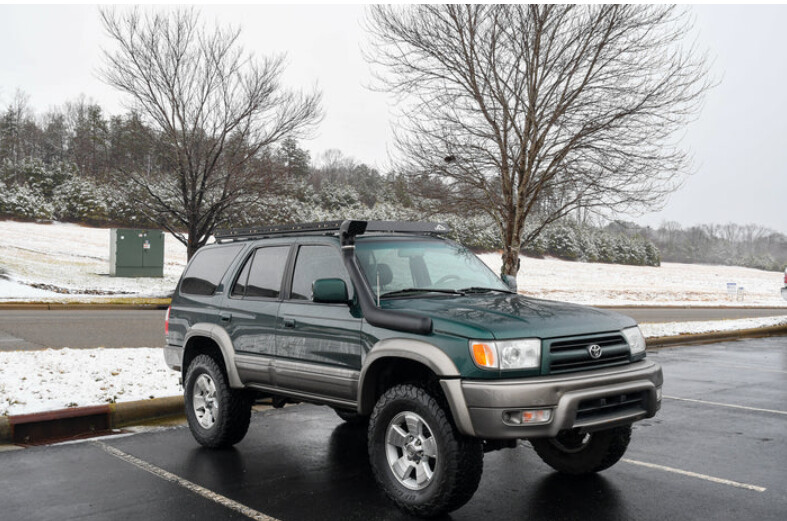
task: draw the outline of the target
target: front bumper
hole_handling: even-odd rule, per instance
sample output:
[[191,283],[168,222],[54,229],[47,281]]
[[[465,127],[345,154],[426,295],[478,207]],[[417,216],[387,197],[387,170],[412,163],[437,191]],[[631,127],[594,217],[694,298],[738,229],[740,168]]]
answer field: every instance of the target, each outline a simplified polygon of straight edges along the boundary
[[[591,431],[627,424],[654,416],[661,406],[660,391],[663,381],[662,371],[659,364],[646,360],[629,365],[577,373],[514,380],[492,381],[468,380],[442,380],[441,384],[450,404],[458,429],[464,434],[486,439],[505,439],[556,436],[560,430],[578,427]],[[522,409],[552,409],[551,419],[548,423],[532,425],[512,425],[504,421],[504,415],[509,411]]]

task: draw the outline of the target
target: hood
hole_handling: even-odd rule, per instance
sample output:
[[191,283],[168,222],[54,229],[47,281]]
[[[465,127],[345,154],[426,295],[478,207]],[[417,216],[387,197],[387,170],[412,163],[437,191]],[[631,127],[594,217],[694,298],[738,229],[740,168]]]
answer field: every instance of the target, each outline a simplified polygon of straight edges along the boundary
[[384,309],[397,309],[417,312],[433,319],[435,331],[471,338],[511,339],[516,338],[549,338],[590,334],[614,331],[637,325],[632,318],[610,311],[575,304],[530,298],[521,295],[491,293],[467,295],[463,297],[445,296],[418,298],[388,299],[381,303]]

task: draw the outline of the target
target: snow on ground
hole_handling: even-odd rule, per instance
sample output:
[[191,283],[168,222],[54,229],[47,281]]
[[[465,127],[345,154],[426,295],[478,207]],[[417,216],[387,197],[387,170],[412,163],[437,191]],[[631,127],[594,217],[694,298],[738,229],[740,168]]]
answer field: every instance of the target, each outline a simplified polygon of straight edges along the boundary
[[[0,221],[0,267],[5,269],[9,278],[14,282],[28,285],[31,291],[27,292],[18,287],[0,286],[0,301],[26,299],[68,301],[97,298],[92,293],[131,295],[139,297],[167,296],[174,288],[186,263],[185,247],[168,233],[165,239],[165,265],[163,278],[125,278],[109,276],[110,229],[85,227],[74,224],[55,223],[47,224]],[[46,296],[39,294],[31,284],[73,293],[69,294],[56,293]]]
[[[787,307],[787,303],[780,295],[784,274],[739,267],[665,263],[660,267],[648,267],[562,261],[555,259],[537,259],[522,257],[518,279],[520,291],[527,295],[548,299],[595,305],[644,305],[655,306],[674,305]],[[78,295],[98,292],[139,297],[166,296],[173,290],[186,263],[185,247],[169,234],[165,240],[165,278],[121,278],[109,276],[109,229],[58,223],[46,224],[0,221],[0,274],[4,268],[11,281],[29,285],[25,286],[0,285],[0,300],[73,300],[96,299],[95,295]],[[730,281],[745,289],[743,301],[727,299],[727,285]],[[499,252],[479,255],[497,274],[500,270],[501,261]],[[59,288],[76,294],[41,295],[31,284],[47,289]]]
[[35,288],[0,278],[0,295],[5,299],[49,299],[59,297],[59,294],[54,292]]
[[179,374],[169,369],[164,362],[162,348],[82,349],[77,350],[65,348],[36,351],[0,352],[0,416],[23,414],[81,406],[97,405],[118,401],[130,401],[178,395],[182,392],[178,383]]
[[[659,267],[614,265],[610,264],[571,262],[551,258],[541,259],[522,257],[520,270],[517,278],[519,292],[534,297],[592,305],[701,306],[734,306],[787,307],[787,302],[780,295],[784,275],[780,272],[771,272],[742,267],[670,263],[664,263]],[[499,252],[478,255],[496,273],[500,273],[501,259]],[[727,282],[744,288],[743,301],[729,299],[727,295]]]
[[655,338],[669,336],[675,336],[687,334],[694,334],[716,332],[733,331],[766,327],[787,325],[787,315],[781,316],[743,319],[706,321],[679,322],[667,323],[639,323],[640,328],[646,338]]

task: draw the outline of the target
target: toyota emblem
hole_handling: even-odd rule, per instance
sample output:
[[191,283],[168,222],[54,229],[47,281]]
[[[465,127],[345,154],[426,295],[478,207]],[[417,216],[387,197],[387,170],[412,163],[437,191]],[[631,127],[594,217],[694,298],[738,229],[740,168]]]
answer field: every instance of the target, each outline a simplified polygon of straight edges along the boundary
[[589,346],[588,346],[587,350],[591,358],[596,359],[600,358],[602,354],[602,350],[601,346],[594,344]]

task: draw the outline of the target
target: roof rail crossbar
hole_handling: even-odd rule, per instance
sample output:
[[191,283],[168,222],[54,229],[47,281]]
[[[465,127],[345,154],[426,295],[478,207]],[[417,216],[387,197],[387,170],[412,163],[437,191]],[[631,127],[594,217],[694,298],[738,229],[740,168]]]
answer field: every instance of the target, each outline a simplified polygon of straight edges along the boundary
[[449,232],[450,228],[444,223],[369,220],[369,221],[354,220],[338,221],[330,221],[276,225],[259,227],[223,230],[216,230],[213,237],[218,242],[259,238],[275,236],[323,233],[327,234],[341,233],[343,242],[348,241],[352,242],[351,237],[370,232],[433,234],[444,234]]

